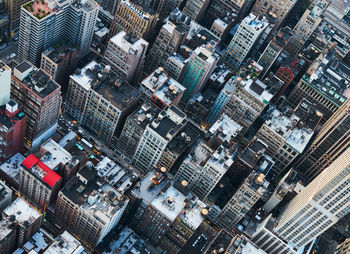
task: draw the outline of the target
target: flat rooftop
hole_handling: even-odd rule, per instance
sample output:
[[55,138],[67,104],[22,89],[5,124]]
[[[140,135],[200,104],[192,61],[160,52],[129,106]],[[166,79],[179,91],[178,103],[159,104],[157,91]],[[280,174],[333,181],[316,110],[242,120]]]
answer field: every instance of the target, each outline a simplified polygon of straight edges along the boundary
[[113,105],[120,110],[122,110],[129,106],[131,103],[140,98],[140,92],[136,89],[128,84],[124,81],[118,78],[116,74],[106,66],[102,64],[99,64],[95,61],[93,61],[88,64],[82,69],[77,69],[74,74],[70,76],[71,79],[83,87],[87,90],[93,90],[102,97]]
[[127,35],[125,31],[121,31],[114,36],[110,39],[110,43],[113,43],[125,52],[129,53],[134,53],[142,51],[144,49],[144,45],[148,45],[148,42],[141,38],[134,37],[131,33]]
[[288,144],[293,148],[301,154],[310,140],[314,133],[312,129],[308,128],[298,116],[294,114],[290,116],[288,116],[282,112],[276,109],[273,112],[269,120],[263,123],[280,135],[285,139],[287,144]]
[[151,205],[164,215],[170,222],[173,222],[183,209],[184,209],[185,205],[186,196],[172,186],[170,186],[164,193],[160,193],[157,197],[155,197],[151,203]]
[[42,216],[42,214],[23,199],[19,197],[8,206],[3,212],[3,214],[7,217],[11,217],[9,216],[14,215],[18,223],[23,225],[23,224],[28,222],[30,224]]
[[54,62],[54,63],[59,64],[68,56],[71,55],[71,54],[79,51],[78,48],[68,42],[66,42],[56,47],[51,47],[45,50],[42,54],[44,55]]
[[45,254],[67,254],[82,253],[84,250],[79,241],[66,231],[65,231],[60,235],[58,236],[45,252]]
[[34,155],[32,154],[28,156],[23,160],[22,165],[23,166],[30,172],[39,179],[41,180],[49,186],[52,187],[58,182],[62,179],[62,177],[52,170],[38,158]]
[[42,150],[45,150],[45,154],[41,157],[41,161],[51,169],[54,170],[60,165],[65,165],[70,161],[72,160],[72,155],[66,150],[52,139],[49,139],[48,141],[44,143],[41,147]]
[[151,123],[157,117],[160,112],[160,109],[156,108],[158,107],[155,107],[148,102],[144,104],[140,107],[140,108],[129,116],[129,119],[138,124],[141,129],[145,129],[147,125]]
[[167,175],[167,174],[153,170],[152,170],[140,181],[132,191],[133,195],[137,196],[139,198],[143,199],[146,203],[151,203],[156,196],[161,192],[164,187],[168,186],[171,182]]
[[43,253],[54,240],[55,239],[51,237],[51,235],[41,228],[40,229],[40,230],[33,235],[22,247],[17,249],[13,254],[27,254],[31,252],[32,251],[34,251],[34,253]]
[[184,210],[184,213],[181,213],[182,222],[189,226],[192,230],[196,230],[204,220],[204,216],[202,214],[203,209],[204,209],[208,206],[198,198],[193,198],[193,200],[189,201],[187,205],[189,206],[188,208]]
[[18,153],[17,153],[5,162],[4,163],[0,165],[0,170],[4,172],[5,174],[11,178],[16,182],[19,184],[19,174],[20,168],[22,163],[25,158],[22,154]]
[[235,138],[241,131],[243,127],[241,126],[233,120],[224,114],[223,113],[220,117],[213,125],[209,130],[209,133],[218,137],[223,141],[225,141],[230,142],[232,138]]
[[45,72],[41,69],[34,69],[34,66],[29,63],[25,61],[20,64],[14,68],[14,76],[25,86],[32,91],[42,99],[43,99],[58,89],[60,89],[60,85],[56,82]]

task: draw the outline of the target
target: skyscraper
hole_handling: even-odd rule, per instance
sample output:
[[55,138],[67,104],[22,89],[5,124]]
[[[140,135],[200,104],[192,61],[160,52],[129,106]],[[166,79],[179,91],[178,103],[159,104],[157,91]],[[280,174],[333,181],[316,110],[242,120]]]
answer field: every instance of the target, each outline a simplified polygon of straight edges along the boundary
[[183,13],[189,17],[197,22],[203,21],[202,20],[204,15],[208,7],[210,1],[208,0],[188,0],[185,5],[183,9]]
[[131,84],[136,84],[140,77],[144,64],[146,52],[148,48],[148,42],[141,38],[139,39],[135,38],[132,34],[126,34],[123,30],[109,40],[105,54],[104,60],[106,64],[110,65],[115,72],[122,78]]
[[254,5],[252,11],[254,13],[257,15],[272,15],[276,20],[277,18],[277,23],[281,23],[288,14],[289,12],[296,2],[296,0],[280,1],[262,0],[258,0]]
[[268,25],[268,21],[264,17],[260,18],[255,15],[251,13],[247,17],[243,19],[232,39],[223,57],[223,62],[237,71],[242,63],[245,59],[248,53],[254,45],[257,40],[263,32]]
[[183,101],[186,102],[191,99],[193,95],[200,91],[209,78],[217,64],[219,57],[214,51],[214,47],[210,45],[205,45],[207,46],[202,46],[195,49],[192,53],[188,61],[188,63],[184,72],[183,78],[181,83],[186,89],[186,90],[182,98]]
[[149,172],[151,170],[155,167],[167,145],[177,133],[179,131],[186,121],[186,116],[184,113],[174,106],[171,106],[164,109],[158,116],[158,118],[154,119],[146,128],[140,141],[133,158],[133,164],[141,170],[145,172]]
[[155,42],[150,49],[147,56],[145,66],[144,73],[148,74],[154,70],[159,67],[165,67],[167,61],[169,56],[176,51],[179,47],[184,41],[188,33],[191,19],[185,15],[181,13],[178,9],[174,9],[168,19],[168,20],[162,27],[157,37]]
[[56,131],[62,98],[61,97],[61,89],[60,85],[53,81],[47,73],[40,69],[34,69],[34,66],[27,62],[24,62],[14,68],[11,87],[11,98],[18,103],[26,115],[27,119],[25,139],[25,145],[28,149],[39,145],[48,138]]
[[158,14],[155,11],[148,7],[144,1],[136,0],[120,0],[118,4],[113,22],[111,28],[109,36],[111,37],[120,32],[124,30],[127,34],[132,33],[133,35],[146,40],[150,39],[153,34],[156,24],[158,18]]
[[287,46],[288,50],[296,55],[302,47],[321,22],[322,18],[321,16],[325,9],[328,4],[327,0],[314,0],[308,9],[304,13],[296,25],[293,30],[294,34]]
[[32,1],[22,6],[21,15],[21,19],[18,50],[20,60],[27,60],[36,65],[39,66],[42,51],[49,47],[54,45],[63,39],[67,39],[79,47],[81,56],[85,56],[89,52],[94,32],[94,28],[99,10],[97,3],[93,0],[80,1],[76,0],[65,0],[61,1],[53,0],[45,0],[43,1]]
[[21,6],[26,3],[30,1],[31,0],[3,0],[4,6],[9,16],[9,21],[10,19],[9,25],[10,31],[16,31],[19,29],[21,10]]
[[306,180],[310,181],[318,175],[343,153],[344,153],[349,146],[350,142],[350,99],[347,100],[332,116],[324,125],[319,133],[306,152],[301,157],[294,166]]
[[274,230],[279,236],[295,248],[299,248],[304,246],[312,241],[333,225],[339,220],[349,213],[350,209],[350,205],[349,201],[350,195],[349,187],[350,183],[350,148],[348,148],[335,160],[289,203],[285,211],[282,213]]

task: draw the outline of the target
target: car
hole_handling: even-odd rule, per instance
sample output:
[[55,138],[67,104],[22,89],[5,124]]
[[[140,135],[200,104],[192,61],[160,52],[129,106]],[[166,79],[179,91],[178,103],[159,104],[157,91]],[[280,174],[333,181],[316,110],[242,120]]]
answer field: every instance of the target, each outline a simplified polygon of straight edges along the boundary
[[12,59],[16,57],[16,54],[15,53],[11,53],[10,56],[11,60]]

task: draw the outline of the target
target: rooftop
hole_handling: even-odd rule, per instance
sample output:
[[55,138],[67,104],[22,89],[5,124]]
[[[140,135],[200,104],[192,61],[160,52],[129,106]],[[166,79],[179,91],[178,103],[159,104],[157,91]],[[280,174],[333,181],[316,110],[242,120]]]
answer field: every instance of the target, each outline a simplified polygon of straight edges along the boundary
[[59,235],[44,253],[45,254],[60,254],[64,253],[65,254],[69,254],[82,253],[84,250],[79,241],[66,231],[65,231],[60,235]]
[[198,228],[204,219],[204,217],[202,214],[203,209],[204,209],[208,206],[198,198],[193,198],[193,200],[190,200],[187,204],[185,209],[183,213],[181,213],[182,222],[184,223],[192,229],[195,230]]
[[186,89],[182,85],[172,78],[166,73],[162,67],[160,67],[154,71],[146,78],[142,81],[141,86],[141,90],[144,90],[146,94],[150,95],[151,93],[155,97],[162,101],[167,105],[170,105],[175,99],[178,95],[182,93]]
[[129,119],[131,119],[141,127],[139,128],[145,129],[147,125],[151,123],[158,115],[160,111],[158,108],[153,106],[148,102],[149,103],[144,103],[139,109],[129,116]]
[[71,79],[83,87],[87,90],[94,90],[98,94],[100,94],[103,98],[111,103],[120,110],[122,110],[130,105],[135,100],[139,99],[140,95],[137,89],[134,88],[128,84],[124,81],[118,78],[116,74],[110,69],[110,66],[105,66],[101,63],[100,65],[95,61],[93,61],[88,64],[82,69],[77,69],[75,73],[71,75]]
[[19,183],[19,177],[20,166],[25,158],[22,154],[18,153],[17,153],[5,162],[4,163],[0,165],[0,170],[2,171],[11,178],[18,183]]
[[78,205],[88,213],[92,214],[96,218],[103,224],[107,224],[111,219],[124,205],[126,201],[118,191],[108,183],[103,184],[103,180],[97,176],[97,171],[92,167],[88,167],[86,166],[78,172],[64,187],[61,191],[66,196],[73,202]]
[[48,186],[52,187],[61,180],[61,176],[60,176],[55,172],[52,170],[33,154],[31,154],[24,159],[22,163],[22,166],[24,166],[26,170],[27,170],[37,177],[39,179],[46,183]]
[[141,38],[134,37],[132,34],[126,34],[126,32],[125,31],[121,31],[110,39],[110,43],[114,44],[124,51],[130,54],[134,54],[137,52],[144,50],[144,45],[148,45],[148,42]]
[[268,93],[268,89],[267,85],[262,82],[258,80],[255,81],[251,79],[246,79],[248,80],[241,80],[240,82],[243,86],[245,90],[251,94],[260,101],[264,103],[264,104],[268,104],[271,99],[272,99],[273,95],[269,92]]
[[32,91],[42,99],[43,99],[58,89],[60,89],[60,85],[56,82],[45,72],[41,69],[38,69],[29,63],[25,61],[20,64],[14,68],[13,76],[19,80],[22,84]]
[[302,119],[300,119],[297,115],[293,114],[290,116],[276,109],[273,112],[269,119],[265,123],[269,128],[273,130],[280,135],[285,139],[287,144],[288,144],[301,154],[313,135],[314,131],[306,126],[305,125]]
[[54,63],[59,64],[68,56],[69,56],[73,53],[79,51],[77,47],[74,46],[67,42],[62,44],[57,47],[50,47],[43,52],[42,54],[44,55],[53,61]]
[[267,145],[260,140],[258,139],[256,140],[255,140],[249,144],[239,157],[241,161],[251,168],[252,169],[255,167],[257,163],[260,159],[266,150],[267,149]]
[[213,125],[209,130],[210,134],[213,135],[217,136],[219,138],[223,141],[225,141],[229,142],[239,134],[242,129],[242,127],[230,118],[224,114],[223,113],[220,117]]
[[172,186],[170,186],[164,193],[160,193],[159,195],[155,197],[151,203],[151,205],[164,215],[171,222],[173,222],[183,209],[184,209],[185,205],[186,196]]
[[22,225],[27,223],[31,224],[36,220],[42,216],[43,215],[23,199],[19,197],[8,206],[3,212],[3,214],[7,217],[11,217],[9,216],[14,215],[17,222]]
[[40,228],[39,232],[36,232],[22,247],[17,249],[13,254],[27,254],[31,252],[32,251],[34,251],[34,253],[43,253],[44,251],[54,240],[51,236],[51,235],[41,228]]
[[147,6],[144,1],[140,0],[121,0],[121,2],[135,13],[137,14],[139,18],[146,20],[149,20],[152,16],[156,15],[156,14],[153,9]]
[[[0,202],[4,201],[2,200],[9,196],[11,197],[12,195],[12,191],[11,190],[4,182],[0,180]],[[11,200],[13,198],[10,198],[10,199]]]
[[50,139],[42,145],[41,148],[45,153],[41,158],[41,161],[51,169],[56,170],[59,165],[65,165],[70,161],[72,160],[72,155],[61,146],[54,141],[53,139]]
[[268,22],[265,16],[257,16],[252,13],[250,13],[247,17],[243,19],[242,23],[243,23],[247,24],[250,28],[256,31],[260,31],[265,29],[268,25]]
[[173,138],[183,125],[185,123],[186,119],[185,120],[186,115],[184,113],[174,106],[170,106],[170,107],[165,108],[158,116],[148,127],[155,131],[157,133],[165,139],[170,140]]
[[163,188],[167,187],[171,184],[167,174],[153,170],[152,170],[142,179],[132,191],[133,195],[134,195],[148,203],[151,203],[156,196],[163,190]]

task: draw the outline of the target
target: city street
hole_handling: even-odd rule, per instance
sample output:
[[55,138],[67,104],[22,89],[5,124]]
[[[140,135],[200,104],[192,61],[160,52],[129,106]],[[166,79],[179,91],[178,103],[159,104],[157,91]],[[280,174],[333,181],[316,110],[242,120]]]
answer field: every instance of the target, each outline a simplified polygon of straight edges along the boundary
[[[2,61],[7,64],[13,60],[16,60],[17,58],[18,45],[18,41],[16,41],[14,42],[4,49],[0,49],[0,57],[1,61]],[[13,53],[17,54],[15,55],[17,56],[13,59],[10,58],[10,55]]]

